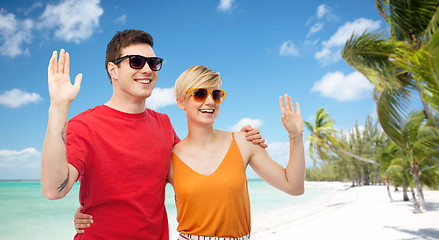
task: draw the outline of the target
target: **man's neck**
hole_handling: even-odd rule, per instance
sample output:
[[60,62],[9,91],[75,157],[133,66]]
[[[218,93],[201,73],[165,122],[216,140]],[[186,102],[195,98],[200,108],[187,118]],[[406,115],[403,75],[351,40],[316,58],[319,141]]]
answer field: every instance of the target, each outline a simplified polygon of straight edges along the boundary
[[145,100],[138,102],[122,101],[111,98],[105,105],[112,108],[122,112],[134,114],[141,113],[145,111]]

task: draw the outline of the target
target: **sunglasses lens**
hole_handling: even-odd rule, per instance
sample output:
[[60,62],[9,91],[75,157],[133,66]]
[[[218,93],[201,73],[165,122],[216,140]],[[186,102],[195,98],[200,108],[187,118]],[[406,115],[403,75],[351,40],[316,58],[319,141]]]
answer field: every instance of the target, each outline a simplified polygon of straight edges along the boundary
[[149,58],[148,60],[148,64],[151,69],[151,70],[155,71],[159,71],[161,69],[162,65],[162,59],[158,58]]
[[140,56],[134,56],[130,58],[130,66],[135,69],[142,69],[144,66],[146,62],[146,59]]
[[224,97],[224,92],[220,90],[214,90],[212,93],[212,97],[215,102],[220,103],[221,103]]
[[207,99],[208,93],[206,89],[196,89],[195,91],[194,89],[193,95],[194,99],[199,102],[201,102]]

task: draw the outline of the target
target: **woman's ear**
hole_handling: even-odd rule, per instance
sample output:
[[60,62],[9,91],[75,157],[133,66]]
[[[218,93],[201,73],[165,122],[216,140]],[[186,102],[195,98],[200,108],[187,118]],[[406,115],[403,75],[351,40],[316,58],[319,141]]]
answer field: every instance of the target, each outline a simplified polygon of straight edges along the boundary
[[118,69],[119,69],[116,64],[112,63],[114,62],[109,62],[107,66],[108,72],[111,77],[112,82],[114,80],[118,80]]
[[180,98],[176,98],[177,105],[181,110],[185,110],[185,108],[183,104],[183,102]]

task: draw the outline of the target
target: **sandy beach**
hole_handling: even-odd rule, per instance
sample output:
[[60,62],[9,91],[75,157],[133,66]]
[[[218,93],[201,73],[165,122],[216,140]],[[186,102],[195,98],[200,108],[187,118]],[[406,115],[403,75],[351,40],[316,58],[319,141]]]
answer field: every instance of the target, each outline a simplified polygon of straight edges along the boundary
[[424,191],[425,198],[427,203],[427,212],[418,214],[413,213],[414,208],[411,202],[402,202],[402,192],[391,191],[395,202],[390,202],[385,186],[365,186],[349,188],[349,184],[337,183],[313,183],[317,184],[334,184],[334,191],[330,195],[311,201],[305,205],[293,207],[259,215],[252,218],[252,240],[288,239],[384,239],[388,240],[405,239],[439,239],[439,191]]

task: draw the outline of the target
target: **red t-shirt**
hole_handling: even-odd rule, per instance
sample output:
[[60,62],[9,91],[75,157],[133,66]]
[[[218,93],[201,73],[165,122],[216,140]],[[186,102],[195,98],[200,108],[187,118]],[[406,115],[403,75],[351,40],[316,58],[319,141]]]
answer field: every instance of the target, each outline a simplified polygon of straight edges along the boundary
[[109,107],[102,105],[86,111],[76,116],[69,121],[67,128],[67,159],[78,170],[80,185],[79,200],[84,206],[84,212],[93,216],[95,222],[81,234],[77,234],[74,239],[169,239],[169,234],[167,216],[164,203],[165,191],[165,183],[170,163],[172,148],[179,140],[167,116],[148,109],[139,114],[130,114],[118,111]]

